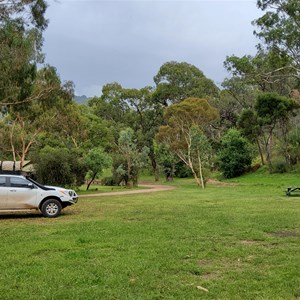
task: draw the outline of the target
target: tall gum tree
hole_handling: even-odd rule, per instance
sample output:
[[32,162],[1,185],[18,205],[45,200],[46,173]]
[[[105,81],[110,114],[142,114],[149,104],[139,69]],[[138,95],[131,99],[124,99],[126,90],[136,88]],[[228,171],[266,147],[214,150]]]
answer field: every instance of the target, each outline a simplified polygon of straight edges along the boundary
[[219,90],[212,80],[208,79],[198,68],[193,65],[183,62],[170,61],[162,65],[157,73],[154,77],[154,81],[156,85],[156,88],[153,94],[153,100],[161,104],[165,107],[169,106],[171,104],[177,103],[189,97],[194,97],[203,98],[218,96]]
[[252,22],[258,29],[254,31],[254,34],[260,38],[267,46],[269,48],[276,48],[291,57],[291,63],[285,67],[296,71],[299,79],[300,73],[300,4],[299,0],[258,0],[257,3],[258,8],[265,12],[263,16]]
[[207,151],[209,151],[209,147],[206,147],[207,143],[204,143],[201,137],[209,126],[217,120],[219,116],[218,111],[208,103],[207,99],[193,98],[188,98],[183,101],[169,106],[165,111],[164,117],[167,125],[161,126],[156,136],[157,141],[168,145],[170,149],[178,158],[184,162],[191,171],[198,186],[204,187],[204,182],[202,174],[202,163]]

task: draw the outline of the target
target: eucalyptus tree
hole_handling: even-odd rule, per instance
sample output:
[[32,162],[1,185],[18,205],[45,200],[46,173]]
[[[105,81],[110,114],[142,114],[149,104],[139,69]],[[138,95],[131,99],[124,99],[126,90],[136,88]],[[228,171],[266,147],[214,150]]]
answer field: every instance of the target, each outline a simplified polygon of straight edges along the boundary
[[[119,132],[133,124],[134,116],[129,104],[125,101],[122,98],[123,87],[117,82],[107,84],[102,87],[102,93],[100,97],[94,97],[88,101],[88,105],[91,109],[92,113],[98,118],[93,117],[93,124],[99,129],[103,132],[104,128],[101,130],[101,124],[105,125],[110,131],[111,135],[113,138],[112,148],[115,148],[114,145],[117,141],[119,136]],[[103,136],[98,133],[94,131],[94,137]]]
[[258,123],[261,129],[266,154],[266,158],[271,172],[272,170],[272,162],[271,155],[272,157],[273,139],[274,132],[276,125],[280,125],[280,127],[283,131],[283,126],[287,124],[290,118],[296,110],[300,107],[298,103],[292,99],[280,96],[276,94],[272,93],[265,93],[258,96],[255,106],[255,111],[256,109]]
[[118,152],[119,156],[118,159],[119,163],[117,167],[116,165],[114,171],[120,175],[124,180],[127,186],[130,187],[138,184],[138,180],[139,174],[141,168],[147,165],[147,160],[149,152],[149,149],[145,146],[140,149],[139,148],[135,139],[134,135],[134,131],[130,128],[126,128],[120,132],[117,146],[118,146]]
[[146,146],[149,150],[149,156],[151,163],[152,169],[156,180],[160,179],[159,178],[159,172],[156,154],[155,155],[154,145],[153,141],[156,133],[160,125],[164,122],[163,117],[163,110],[162,106],[157,103],[153,100],[153,88],[148,86],[140,89],[123,89],[121,97],[130,107],[134,114],[133,113],[132,123],[128,124],[135,132],[137,138],[137,142],[141,147]]
[[193,65],[183,62],[170,61],[162,65],[157,73],[154,77],[154,81],[156,85],[153,95],[153,99],[165,107],[171,104],[177,103],[189,97],[196,97],[200,98],[207,97],[214,97],[218,95],[219,90],[212,80],[208,79],[198,68]]
[[47,27],[48,22],[45,18],[45,14],[47,6],[46,0],[17,0],[5,1],[1,0],[0,3],[0,105],[7,107],[33,100],[31,93],[32,89],[37,72],[37,64],[43,62],[42,47],[43,40],[42,35],[43,30]]
[[263,92],[269,92],[273,91],[283,95],[288,96],[297,83],[296,79],[297,75],[296,71],[286,67],[291,64],[291,59],[287,54],[280,51],[274,47],[270,49],[265,50],[259,47],[256,56],[245,55],[242,57],[232,56],[228,57],[224,63],[225,68],[235,77],[242,79],[244,85],[249,87],[249,85]]
[[[299,89],[300,79],[300,2],[297,0],[257,0],[257,6],[264,12],[263,16],[252,22],[255,27],[254,34],[263,42],[257,45],[257,52],[255,56],[247,55],[240,57],[233,55],[226,58],[224,65],[228,72],[233,76],[232,79],[224,81],[223,85],[240,103],[244,104],[244,108],[253,107],[258,94],[257,91],[262,92],[275,92],[283,96],[289,96],[292,90]],[[246,103],[244,100],[246,94],[241,89],[239,94],[236,84],[239,80],[242,84],[243,88],[248,87],[253,91],[252,95]]]
[[[33,98],[28,102],[14,105],[0,122],[0,134],[3,138],[0,147],[5,153],[10,153],[11,159],[17,158],[23,162],[26,158],[33,147],[43,148],[50,140],[54,140],[53,145],[71,148],[78,148],[82,142],[86,139],[86,119],[81,113],[78,107],[72,102],[73,96],[73,89],[71,83],[62,83],[56,72],[55,68],[48,66],[38,71],[31,93]],[[49,93],[44,93],[45,89],[48,89]]]
[[265,12],[263,16],[252,22],[258,29],[254,31],[254,34],[260,38],[267,47],[269,49],[277,49],[282,53],[290,57],[290,62],[284,67],[290,70],[291,73],[299,79],[300,77],[300,2],[297,0],[258,0],[257,3],[258,8]]
[[0,0],[0,25],[1,25],[8,20],[11,20],[20,24],[25,27],[34,27],[43,30],[47,27],[48,22],[45,17],[45,13],[48,5],[45,0]]
[[110,156],[106,153],[104,151],[102,148],[98,147],[99,148],[93,148],[88,151],[85,155],[84,158],[84,162],[90,175],[90,177],[86,190],[88,190],[92,182],[93,182],[97,175],[101,175],[105,169],[111,166],[112,160]]
[[206,138],[204,136],[207,128],[217,120],[219,116],[218,111],[208,103],[207,99],[193,98],[188,98],[180,102],[169,106],[165,111],[164,117],[167,125],[161,126],[156,136],[158,142],[167,144],[172,152],[190,169],[198,186],[204,187],[203,175],[202,171],[205,159],[210,148]]
[[[251,140],[255,140],[261,157],[262,164],[264,164],[264,158],[263,153],[265,154],[267,163],[269,167],[270,171],[272,171],[272,154],[275,134],[279,140],[279,132],[282,131],[282,137],[286,142],[288,139],[288,131],[287,129],[290,123],[291,118],[300,107],[298,103],[293,99],[281,96],[275,93],[261,93],[257,98],[255,103],[254,110],[248,109],[243,111],[239,120],[239,126],[242,130],[243,134]],[[284,152],[288,153],[288,144],[285,142]],[[286,155],[287,160],[288,162],[288,155]]]

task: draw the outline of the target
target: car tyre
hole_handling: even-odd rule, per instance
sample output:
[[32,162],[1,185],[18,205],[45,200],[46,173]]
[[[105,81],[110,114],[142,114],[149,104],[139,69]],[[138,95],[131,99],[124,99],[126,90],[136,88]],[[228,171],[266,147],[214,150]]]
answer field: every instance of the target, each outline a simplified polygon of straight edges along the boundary
[[43,203],[41,207],[41,211],[44,217],[50,218],[54,218],[60,215],[62,208],[61,202],[55,199],[48,199]]

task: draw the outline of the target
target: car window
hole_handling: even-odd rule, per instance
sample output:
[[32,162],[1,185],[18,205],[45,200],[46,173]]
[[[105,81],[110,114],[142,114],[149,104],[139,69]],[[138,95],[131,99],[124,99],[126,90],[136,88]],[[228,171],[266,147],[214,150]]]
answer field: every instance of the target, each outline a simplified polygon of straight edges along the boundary
[[26,180],[22,178],[15,177],[11,177],[10,180],[10,186],[13,187],[20,187],[20,188],[24,187],[28,187],[29,182]]
[[0,187],[5,186],[6,186],[6,177],[0,177]]

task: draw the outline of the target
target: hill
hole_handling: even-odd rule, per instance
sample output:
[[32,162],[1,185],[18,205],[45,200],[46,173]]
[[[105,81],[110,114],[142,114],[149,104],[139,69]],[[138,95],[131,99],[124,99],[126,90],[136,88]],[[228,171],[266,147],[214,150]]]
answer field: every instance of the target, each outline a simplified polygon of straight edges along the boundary
[[87,102],[89,99],[87,96],[83,95],[79,96],[75,95],[74,98],[75,102],[79,104],[87,104]]

